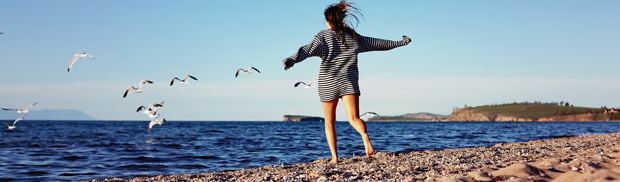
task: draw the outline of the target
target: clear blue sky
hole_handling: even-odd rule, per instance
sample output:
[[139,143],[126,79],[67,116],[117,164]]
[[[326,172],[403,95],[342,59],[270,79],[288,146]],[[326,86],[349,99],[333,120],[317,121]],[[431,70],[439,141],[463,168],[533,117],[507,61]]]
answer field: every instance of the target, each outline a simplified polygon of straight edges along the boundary
[[[317,76],[320,58],[310,58],[285,72],[280,60],[291,55],[301,46],[310,42],[316,33],[326,28],[322,12],[326,6],[337,1],[119,1],[62,1],[27,0],[23,1],[3,1],[0,9],[0,60],[0,106],[19,107],[39,101],[35,109],[77,109],[101,120],[148,120],[145,116],[134,111],[138,106],[161,101],[167,101],[160,113],[169,120],[280,120],[283,114],[323,115],[316,89],[293,88],[296,81],[308,81]],[[579,1],[565,0],[459,1],[354,1],[364,14],[356,28],[362,35],[400,41],[402,35],[413,37],[413,44],[389,51],[360,54],[361,111],[373,111],[383,115],[397,115],[416,112],[448,114],[456,107],[526,101],[567,101],[576,106],[599,107],[620,107],[620,97],[616,96],[620,88],[620,2],[609,0]],[[146,86],[143,93],[122,98],[123,90],[143,79],[153,80],[155,84]],[[186,74],[197,76],[199,80],[188,85],[168,86],[170,79]],[[77,52],[87,52],[97,59],[80,59],[70,72],[65,72],[69,59]],[[235,69],[256,66],[262,73],[234,77]],[[345,120],[344,108],[340,105],[337,119]]]

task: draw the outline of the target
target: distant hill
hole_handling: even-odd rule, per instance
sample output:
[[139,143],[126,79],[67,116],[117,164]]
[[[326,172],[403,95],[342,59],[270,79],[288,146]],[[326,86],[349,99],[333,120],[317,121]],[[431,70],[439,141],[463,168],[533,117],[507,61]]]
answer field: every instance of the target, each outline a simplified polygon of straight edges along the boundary
[[444,119],[448,117],[449,116],[444,115],[436,114],[425,112],[421,112],[417,113],[413,113],[405,114],[397,116],[376,116],[368,119],[368,121],[439,121]]
[[284,115],[283,117],[283,121],[288,122],[296,122],[303,121],[301,122],[310,121],[316,121],[323,122],[325,118],[313,116],[297,115]]
[[620,115],[616,115],[605,113],[603,109],[599,108],[576,107],[576,106],[559,105],[554,103],[511,103],[513,104],[489,105],[474,107],[468,107],[455,110],[445,121],[597,121],[618,120]]
[[82,111],[73,109],[43,109],[39,110],[30,110],[27,115],[19,114],[13,111],[6,111],[0,110],[0,120],[13,120],[20,117],[24,117],[29,120],[95,120],[95,119]]

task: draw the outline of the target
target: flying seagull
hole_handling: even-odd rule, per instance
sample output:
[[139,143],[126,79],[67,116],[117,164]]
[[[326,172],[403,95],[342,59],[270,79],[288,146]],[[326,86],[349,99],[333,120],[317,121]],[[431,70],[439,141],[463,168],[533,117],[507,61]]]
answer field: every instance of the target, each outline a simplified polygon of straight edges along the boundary
[[164,124],[166,121],[166,119],[164,118],[161,120],[152,120],[150,121],[148,126],[147,131],[151,131],[149,130],[155,125],[160,125],[160,126]]
[[15,129],[16,126],[15,126],[18,121],[19,123],[19,121],[24,119],[24,117],[19,117],[21,118],[16,118],[18,119],[14,120],[12,125],[7,124],[9,123],[3,122],[1,122],[8,126],[8,130],[11,131],[14,129]]
[[367,113],[363,113],[360,117],[361,118],[367,116],[373,115],[376,116],[380,116],[376,113],[374,112],[365,112]]
[[148,108],[144,106],[140,106],[136,111],[137,112],[143,111],[141,112],[147,114],[153,112],[157,112],[158,108],[163,106],[164,102],[163,101],[159,103],[157,103],[149,104],[149,106]]
[[67,72],[69,72],[75,62],[80,58],[85,57],[89,57],[93,59],[95,58],[91,55],[84,52],[85,53],[79,53],[75,54],[73,58],[71,59],[69,64],[68,67]]
[[251,66],[252,67],[247,68],[249,69],[247,70],[241,68],[240,67],[237,71],[235,75],[236,78],[239,74],[239,73],[243,72],[245,74],[251,74],[252,72],[252,70],[254,70],[259,73],[261,72],[257,69]]
[[178,77],[174,77],[171,81],[170,86],[172,86],[174,84],[175,80],[181,81],[179,82],[182,84],[187,84],[188,78],[190,78],[197,81],[198,79],[195,77],[190,75],[186,75],[183,80],[179,79]]
[[147,115],[150,118],[157,118],[160,116],[157,113],[158,108],[163,106],[164,102],[160,102],[162,103],[156,103],[150,104],[148,108],[144,106],[139,106],[136,111],[136,112],[140,112]]
[[28,110],[39,102],[36,102],[31,105],[27,106],[26,106],[20,109],[6,108],[3,107],[2,109],[5,110],[13,110],[18,112],[16,113],[20,113],[25,115],[30,111]]
[[300,81],[294,84],[295,87],[297,87],[301,85],[302,83],[304,86],[304,88],[312,88],[316,85],[313,84],[318,80],[318,78],[314,78],[309,84],[304,83],[306,82]]
[[153,82],[149,80],[142,80],[139,82],[139,86],[137,88],[133,86],[128,87],[123,96],[123,98],[127,97],[127,96],[131,91],[132,90],[137,93],[141,93],[143,91],[142,88],[143,85],[149,83],[147,84],[152,84]]

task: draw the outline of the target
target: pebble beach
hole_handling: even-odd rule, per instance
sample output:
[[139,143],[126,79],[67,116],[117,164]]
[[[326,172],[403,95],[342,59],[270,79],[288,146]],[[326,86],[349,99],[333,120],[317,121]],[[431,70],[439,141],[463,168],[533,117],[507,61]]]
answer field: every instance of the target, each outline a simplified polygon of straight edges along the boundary
[[328,159],[321,159],[308,163],[292,165],[271,165],[260,168],[193,174],[164,175],[127,179],[110,177],[105,179],[92,181],[130,181],[134,182],[149,181],[463,181],[467,182],[472,181],[563,181],[620,181],[620,133],[611,133],[570,137],[566,137],[517,143],[503,143],[485,147],[449,149],[434,151],[429,150],[404,153],[378,152],[371,158],[362,157],[341,158],[338,164],[330,164]]

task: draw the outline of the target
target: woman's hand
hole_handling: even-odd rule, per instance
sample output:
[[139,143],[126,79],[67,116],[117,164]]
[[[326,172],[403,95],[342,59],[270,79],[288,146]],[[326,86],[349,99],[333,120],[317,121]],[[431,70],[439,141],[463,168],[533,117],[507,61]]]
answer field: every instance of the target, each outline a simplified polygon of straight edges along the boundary
[[403,36],[403,42],[405,42],[405,44],[408,44],[413,40],[407,36],[403,35],[402,38]]
[[287,70],[292,67],[295,63],[294,64],[293,60],[286,58],[288,59],[283,60],[284,68],[284,70]]

